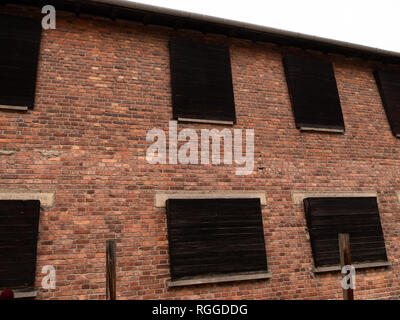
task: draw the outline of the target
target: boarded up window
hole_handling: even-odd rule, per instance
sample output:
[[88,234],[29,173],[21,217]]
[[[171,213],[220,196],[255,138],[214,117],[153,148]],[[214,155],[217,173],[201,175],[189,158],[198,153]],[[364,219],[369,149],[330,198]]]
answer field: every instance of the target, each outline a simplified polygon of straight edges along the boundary
[[267,263],[260,203],[259,199],[198,199],[194,200],[182,199],[169,199],[167,203],[167,215],[171,273],[171,279],[175,280],[187,277],[258,271],[267,271]]
[[13,106],[23,106],[32,109],[34,105],[34,101],[39,50],[41,33],[41,25],[40,20],[36,20],[25,18],[6,15],[0,15],[0,41],[1,45],[0,56],[0,105]]
[[225,47],[193,42],[180,39],[174,39],[170,41],[170,54],[171,76],[172,91],[173,113],[174,118],[227,121],[234,122],[236,121],[231,69],[229,50]]
[[393,133],[396,137],[400,137],[400,72],[384,71],[376,71],[374,73],[386,113],[389,122]]
[[338,233],[349,233],[350,240],[352,263],[361,263],[381,261],[386,261],[387,259],[384,240],[376,198],[372,197],[345,197],[341,198],[310,198],[304,199],[305,210],[312,248],[315,265],[316,267],[340,265],[338,238]]
[[35,276],[36,256],[37,239],[40,208],[40,201],[36,200],[29,201],[13,200],[1,200],[0,205],[0,287],[10,288],[32,286],[34,285]]
[[325,129],[342,132],[345,129],[337,87],[333,68],[331,63],[307,57],[303,57],[291,55],[286,55],[283,61],[285,70],[287,83],[297,128],[305,130],[308,129]]

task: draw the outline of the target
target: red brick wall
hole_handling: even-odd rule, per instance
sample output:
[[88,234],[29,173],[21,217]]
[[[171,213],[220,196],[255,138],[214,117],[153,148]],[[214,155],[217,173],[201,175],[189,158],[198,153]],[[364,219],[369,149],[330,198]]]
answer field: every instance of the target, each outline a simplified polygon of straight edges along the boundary
[[[117,239],[117,297],[124,299],[341,299],[340,273],[314,274],[310,242],[307,238],[303,206],[293,205],[291,191],[377,191],[378,199],[387,252],[392,267],[361,270],[357,272],[355,299],[378,298],[398,299],[400,295],[400,272],[399,203],[394,192],[400,189],[400,141],[393,138],[372,73],[377,63],[341,56],[310,52],[333,62],[346,126],[345,134],[299,132],[295,126],[281,60],[283,52],[300,50],[209,34],[165,28],[124,21],[113,22],[108,19],[57,12],[57,30],[43,31],[39,66],[35,109],[26,113],[0,111],[0,150],[10,150],[12,154],[0,156],[0,188],[6,192],[17,189],[55,191],[55,204],[41,211],[36,283],[39,288],[43,277],[41,270],[44,265],[54,265],[57,273],[57,289],[48,291],[40,288],[38,299],[103,299],[105,295],[105,244],[107,239]],[[168,40],[171,35],[226,44],[230,49],[237,118],[234,128],[255,129],[255,163],[253,175],[235,176],[235,165],[149,165],[146,161],[146,132],[153,128],[167,129],[172,115],[170,84]],[[211,190],[264,190],[269,204],[262,210],[269,270],[274,276],[270,279],[167,289],[165,282],[170,277],[165,209],[154,207],[155,190]],[[9,6],[0,7],[0,12],[41,16],[37,12]],[[203,124],[179,124],[177,128],[213,128]],[[45,155],[47,151],[54,151],[52,155]]]

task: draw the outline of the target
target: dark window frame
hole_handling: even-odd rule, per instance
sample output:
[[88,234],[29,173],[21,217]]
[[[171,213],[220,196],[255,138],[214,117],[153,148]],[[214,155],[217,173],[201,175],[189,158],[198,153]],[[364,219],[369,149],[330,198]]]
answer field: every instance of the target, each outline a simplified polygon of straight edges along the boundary
[[[167,199],[166,204],[167,224],[171,280],[168,286],[208,283],[257,279],[265,279],[271,276],[268,271],[267,257],[260,198],[242,198],[222,199],[216,198],[200,199]],[[214,233],[217,229],[222,227],[224,231],[230,230],[230,243],[250,241],[252,248],[256,252],[253,261],[238,261],[234,258],[236,265],[224,265],[217,262],[218,266],[214,270],[209,266],[205,272],[176,271],[189,265],[194,261],[200,265],[200,269],[193,268],[200,271],[203,263],[205,265],[211,261],[218,261],[220,257],[232,256],[233,252],[239,252],[244,250],[244,246],[236,251],[225,247],[215,250],[218,237],[218,233]],[[248,213],[247,225],[243,227],[243,223],[238,223],[237,218],[246,221],[246,212],[241,216],[235,210],[229,211],[232,204],[238,205],[240,203],[241,207],[237,211],[247,207],[252,211]],[[243,228],[249,228],[255,232],[250,234],[250,239],[242,238],[241,232],[231,232]],[[195,234],[199,232],[197,224],[200,220],[202,224],[201,238]],[[182,252],[179,248],[186,248],[186,244],[193,245],[192,249]],[[210,237],[216,239],[202,238],[207,231]],[[224,227],[225,217],[227,217],[227,228]],[[188,233],[191,238],[193,234],[193,239],[187,238]],[[248,253],[248,257],[252,257],[252,253]],[[185,231],[184,227],[192,229]],[[241,268],[248,263],[248,267]],[[188,213],[185,208],[190,208]],[[222,212],[225,216],[219,216]],[[179,217],[184,220],[179,221]],[[205,253],[205,257],[200,256]],[[231,215],[229,218],[227,212]]]
[[[4,273],[0,272],[0,289],[16,289],[21,290],[33,288],[35,284],[37,253],[37,247],[39,230],[40,210],[40,200],[0,200],[0,227],[5,228],[0,237],[0,248],[6,248],[0,251],[0,256],[4,255],[8,262],[3,262],[5,267],[8,263],[12,270],[5,269]],[[14,274],[16,269],[19,274]],[[10,250],[6,247],[15,248]],[[28,228],[32,228],[31,232]]]
[[[331,271],[338,270],[340,264],[337,234],[335,238],[330,238],[332,235],[325,234],[324,231],[334,234],[343,233],[350,233],[350,245],[352,253],[352,263],[361,268],[385,266],[389,265],[378,205],[376,197],[308,197],[303,199],[305,216],[309,233],[315,271]],[[368,246],[363,248],[374,236],[376,243],[383,245],[384,251],[384,259],[365,259],[368,254]],[[379,246],[375,248],[370,246],[370,251],[379,250]],[[351,208],[351,206],[359,206],[358,209]],[[326,252],[320,249],[326,247]],[[325,263],[322,261],[329,261],[330,258],[330,263]],[[363,250],[367,252],[364,256]],[[336,205],[338,208],[331,208]],[[375,220],[375,224],[370,222]],[[350,213],[352,210],[354,214]]]
[[40,19],[36,19],[10,15],[0,14],[0,41],[3,45],[3,49],[0,53],[0,109],[20,111],[26,111],[34,108],[36,92],[36,88],[40,49],[41,36],[42,28]]
[[382,102],[391,130],[393,134],[396,138],[400,138],[400,75],[400,71],[374,70],[374,75],[381,98]]
[[[296,128],[302,131],[320,131],[338,133],[345,133],[345,126],[337,84],[332,63],[327,61],[308,56],[303,56],[291,54],[286,54],[282,60],[284,68],[286,81],[291,102],[292,109],[296,124]],[[326,109],[323,111],[324,105]]]
[[179,38],[171,38],[169,42],[171,83],[171,87],[173,114],[173,119],[181,121],[211,123],[231,125],[236,124],[236,115],[231,62],[229,48],[225,46],[218,45],[202,42],[196,42]]

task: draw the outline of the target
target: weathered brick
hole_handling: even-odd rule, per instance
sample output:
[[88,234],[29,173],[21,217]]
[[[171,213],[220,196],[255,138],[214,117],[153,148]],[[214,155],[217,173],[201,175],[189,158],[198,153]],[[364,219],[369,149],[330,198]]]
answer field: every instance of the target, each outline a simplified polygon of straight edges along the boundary
[[[372,72],[380,64],[376,62],[309,51],[310,55],[321,56],[333,62],[346,128],[344,135],[320,133],[298,132],[295,125],[281,60],[284,53],[301,51],[297,49],[184,30],[176,30],[120,20],[114,21],[86,15],[77,16],[57,11],[57,30],[43,31],[39,65],[35,109],[26,113],[0,111],[0,186],[2,190],[31,189],[55,193],[54,205],[41,212],[36,284],[40,288],[42,277],[41,270],[44,265],[55,265],[58,279],[56,290],[39,290],[39,299],[105,299],[105,239],[117,239],[117,297],[123,299],[341,299],[340,273],[312,274],[313,265],[310,242],[305,232],[306,222],[302,206],[292,203],[291,191],[376,191],[388,256],[392,267],[362,270],[357,273],[356,299],[398,299],[400,295],[400,241],[398,229],[400,205],[396,193],[400,188],[400,145],[391,132]],[[146,162],[146,133],[153,128],[167,129],[172,114],[168,42],[172,35],[227,45],[230,50],[237,119],[236,128],[255,129],[256,167],[250,176],[235,176],[235,165],[151,165]],[[204,191],[209,189],[223,191],[229,190],[266,191],[268,205],[262,211],[269,271],[274,275],[270,280],[241,282],[168,289],[164,282],[169,278],[167,236],[165,209],[154,207],[155,191]],[[2,6],[0,12],[40,17],[38,11],[11,6]],[[178,128],[213,128],[204,124],[179,124]]]

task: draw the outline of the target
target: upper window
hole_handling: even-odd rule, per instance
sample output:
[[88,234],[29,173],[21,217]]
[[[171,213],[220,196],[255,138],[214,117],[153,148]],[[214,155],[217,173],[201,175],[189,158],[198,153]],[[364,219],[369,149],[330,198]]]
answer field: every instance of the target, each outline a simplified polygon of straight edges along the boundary
[[188,41],[180,39],[172,39],[170,42],[170,57],[173,111],[173,117],[178,120],[201,120],[222,121],[234,123],[236,120],[229,49],[225,47]]
[[35,278],[36,257],[38,229],[40,210],[40,201],[36,200],[23,201],[21,200],[0,200],[0,288],[7,288],[30,287],[34,286]]
[[400,72],[384,71],[375,71],[375,76],[382,99],[383,104],[393,133],[396,137],[400,137]]
[[263,228],[261,212],[260,199],[168,199],[167,204],[168,238],[170,259],[171,277],[172,281],[202,276],[227,275],[231,274],[267,271],[267,263]]
[[343,117],[333,68],[331,63],[308,57],[295,56],[288,54],[283,59],[287,83],[297,128],[301,130],[317,130],[337,132],[343,132],[345,129]]
[[0,15],[0,41],[1,45],[0,56],[0,105],[4,107],[19,107],[22,109],[32,109],[34,105],[34,101],[38,60],[41,32],[41,27],[40,20],[35,20],[27,18],[4,15]]
[[350,237],[351,257],[353,263],[362,263],[382,261],[387,261],[385,245],[376,198],[372,197],[339,197],[337,198],[310,198],[304,199],[305,210],[312,248],[315,265],[316,267],[333,266],[340,265],[338,238],[338,233],[348,233]]

